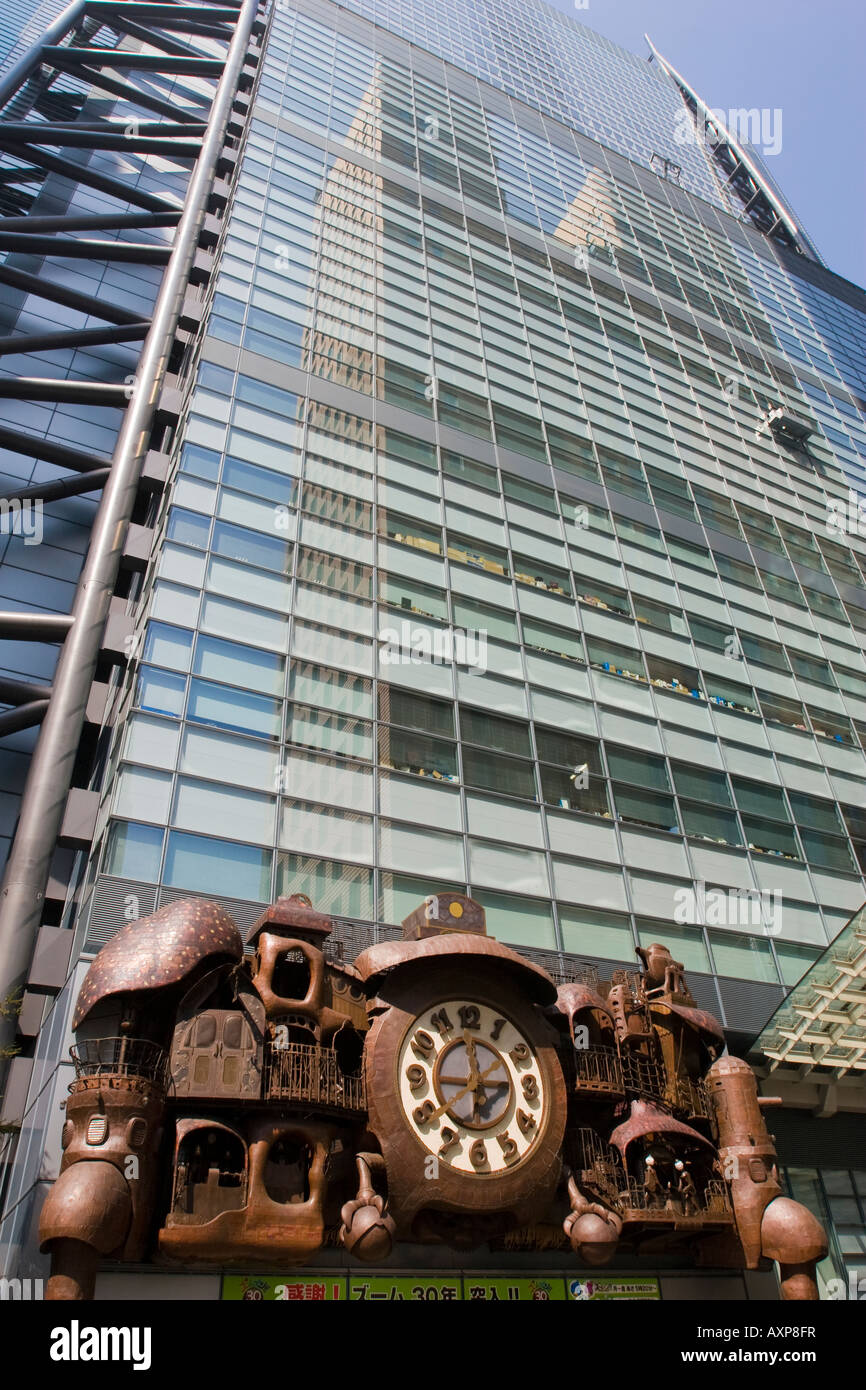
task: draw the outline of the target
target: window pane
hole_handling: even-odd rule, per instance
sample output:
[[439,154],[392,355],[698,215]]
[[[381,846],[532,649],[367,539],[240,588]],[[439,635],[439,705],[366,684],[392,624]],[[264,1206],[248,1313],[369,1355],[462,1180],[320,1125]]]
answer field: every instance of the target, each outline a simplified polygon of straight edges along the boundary
[[731,806],[732,802],[726,779],[723,774],[706,770],[693,765],[671,763],[676,792],[681,796],[707,801],[717,805]]
[[361,677],[315,665],[294,661],[291,666],[289,681],[289,695],[305,704],[320,706],[349,715],[365,716],[369,718],[373,717],[372,689],[371,682]]
[[741,844],[742,840],[736,817],[732,812],[726,812],[707,805],[692,803],[680,800],[680,808],[685,834],[725,844]]
[[748,980],[758,980],[779,983],[769,943],[760,937],[710,931],[709,937],[716,968],[718,974]]
[[275,798],[191,778],[179,778],[175,795],[174,823],[184,829],[230,834],[240,839],[255,842],[272,842],[274,836]]
[[149,882],[156,882],[159,877],[159,870],[164,830],[160,827],[119,821],[113,821],[109,829],[104,871],[112,875]]
[[439,735],[454,736],[454,721],[453,706],[449,703],[429,698],[397,687],[380,683],[379,692],[380,718],[387,722]]
[[808,946],[781,941],[776,941],[775,948],[784,984],[790,988],[794,986],[822,952]]
[[162,666],[185,671],[189,670],[193,634],[185,629],[177,628],[162,623],[150,622],[147,629],[143,655],[144,660]]
[[295,705],[290,712],[287,728],[287,742],[298,743],[335,754],[352,756],[368,760],[372,758],[373,742],[371,725],[361,721],[345,718],[339,715]]
[[583,739],[574,735],[559,733],[536,725],[536,742],[539,759],[565,766],[572,770],[586,763],[590,772],[599,774],[603,772],[598,743],[593,740]]
[[545,896],[549,896],[549,883],[544,855],[536,851],[483,841],[469,840],[469,876],[471,884],[493,884],[504,889]]
[[139,675],[136,696],[136,703],[141,709],[168,715],[178,715],[182,713],[186,682],[184,677],[146,666],[141,668]]
[[385,867],[397,869],[421,870],[428,874],[442,877],[451,881],[461,881],[465,876],[463,842],[461,837],[391,822],[383,819],[379,825],[381,863]]
[[193,680],[191,684],[188,717],[192,721],[208,724],[228,730],[253,733],[269,738],[278,738],[281,730],[281,706],[279,701],[262,696],[200,680]]
[[282,658],[250,647],[217,638],[199,635],[193,667],[195,674],[233,683],[243,689],[250,687],[256,690],[277,694],[282,691],[284,678],[284,662]]
[[518,897],[513,897],[478,889],[472,895],[485,908],[488,934],[500,941],[514,945],[550,949],[556,946],[551,910],[549,905]]
[[529,762],[492,753],[488,753],[466,746],[463,753],[464,778],[467,784],[493,791],[522,797],[535,798],[535,781],[532,766]]
[[788,792],[795,820],[799,825],[832,833],[840,832],[843,828],[836,808],[832,802],[790,791]]
[[[261,792],[276,791],[277,750],[271,745],[209,729],[191,727],[185,730],[178,770],[204,777],[219,777],[221,781],[235,783]],[[221,793],[223,788],[214,788]]]
[[242,845],[226,840],[214,840],[201,836],[171,832],[168,838],[165,881],[168,885],[206,893],[267,902],[270,898],[271,852],[251,845]]
[[669,790],[669,783],[664,760],[651,755],[617,748],[607,745],[606,749],[611,778],[658,790]]
[[431,777],[436,780],[458,781],[455,744],[443,740],[431,738],[420,733],[412,733],[400,729],[384,726],[379,728],[379,762],[397,771],[411,773],[417,776]]
[[370,817],[301,802],[284,800],[282,808],[279,839],[281,844],[294,851],[309,852],[326,845],[330,853],[339,858],[371,864],[373,856],[373,823]]
[[813,831],[801,830],[800,835],[806,857],[810,863],[827,868],[853,872],[856,868],[846,840],[821,834]]
[[529,757],[531,753],[528,727],[461,706],[460,717],[462,735],[465,740],[507,753],[513,753]]
[[631,929],[627,917],[588,908],[559,906],[558,913],[562,934],[564,951],[580,955],[585,955],[627,962],[634,966],[634,943]]
[[765,816],[778,820],[790,820],[781,790],[765,783],[753,782],[734,776],[732,780],[737,804],[741,811],[757,816]]
[[570,774],[564,769],[541,764],[540,769],[543,797],[546,804],[583,813],[600,815],[610,819],[610,813],[605,780],[600,777],[582,777],[578,774]]
[[123,766],[113,782],[113,810],[120,816],[140,815],[143,819],[155,822],[161,826],[165,824],[168,814],[172,779],[170,775],[150,768]]
[[800,858],[792,828],[770,821],[745,816],[741,817],[748,847],[754,851],[790,858]]
[[295,854],[279,853],[277,857],[277,874],[276,893],[281,896],[299,893],[307,895],[318,910],[340,916],[370,921],[374,916],[373,907],[372,870],[360,866],[339,864]]
[[674,803],[672,798],[613,784],[612,788],[617,812],[622,820],[672,831],[678,834],[679,828]]

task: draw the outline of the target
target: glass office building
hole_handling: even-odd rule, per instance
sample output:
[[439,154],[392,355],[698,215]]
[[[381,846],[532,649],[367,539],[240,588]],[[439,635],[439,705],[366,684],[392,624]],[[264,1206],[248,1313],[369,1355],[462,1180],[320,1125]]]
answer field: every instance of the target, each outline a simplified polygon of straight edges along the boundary
[[[636,57],[536,1],[287,0],[275,6],[237,182],[187,374],[167,488],[153,524],[153,553],[130,607],[134,658],[114,685],[93,788],[101,796],[91,849],[80,857],[63,924],[76,931],[72,978],[46,1015],[7,1199],[7,1248],[27,1246],[26,1200],[47,1175],[38,1163],[67,1068],[59,1060],[69,1006],[88,961],[123,920],[192,893],[219,898],[245,926],[278,894],[305,892],[355,944],[387,935],[427,894],[452,887],[484,904],[491,934],[522,949],[576,955],[605,971],[633,964],[635,946],[662,939],[684,965],[698,1002],[723,1020],[732,1048],[745,1048],[866,898],[866,529],[856,525],[866,476],[866,295],[825,267],[771,192],[777,223],[763,230],[704,144],[680,140],[685,95],[664,65]],[[829,1276],[866,1259],[863,1099],[849,1078],[836,1117],[816,1124],[794,1104],[779,1127],[792,1191],[834,1224]]]

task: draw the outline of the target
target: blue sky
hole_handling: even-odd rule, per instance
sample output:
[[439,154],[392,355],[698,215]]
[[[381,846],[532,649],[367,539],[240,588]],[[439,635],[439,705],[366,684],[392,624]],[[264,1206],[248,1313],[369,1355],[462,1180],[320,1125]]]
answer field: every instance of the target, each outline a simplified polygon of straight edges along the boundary
[[684,0],[589,0],[588,8],[576,10],[572,0],[549,0],[554,6],[640,56],[647,54],[644,32],[711,108],[781,108],[782,139],[780,152],[765,159],[768,168],[831,269],[862,286],[866,286],[866,8],[864,0]]

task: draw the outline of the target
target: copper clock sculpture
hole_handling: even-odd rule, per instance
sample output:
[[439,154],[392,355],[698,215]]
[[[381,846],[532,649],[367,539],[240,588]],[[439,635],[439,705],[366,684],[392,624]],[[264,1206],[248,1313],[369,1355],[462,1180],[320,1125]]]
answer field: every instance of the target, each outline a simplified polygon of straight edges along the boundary
[[815,1264],[827,1251],[823,1230],[808,1210],[784,1196],[754,1074],[744,1061],[727,1055],[717,1020],[695,1006],[680,966],[660,943],[640,951],[642,972],[619,971],[605,983],[587,965],[558,983],[534,961],[488,936],[481,906],[460,894],[442,893],[421,905],[403,924],[403,938],[372,945],[349,963],[332,943],[332,922],[301,895],[278,899],[255,924],[246,948],[233,922],[218,905],[195,899],[176,902],[118,931],[90,965],[75,1010],[74,1078],[66,1105],[61,1171],[43,1206],[39,1238],[53,1265],[45,1296],[56,1299],[92,1298],[96,1269],[128,1261],[222,1268],[308,1263],[327,1243],[341,1242],[349,1257],[373,1265],[388,1258],[397,1242],[570,1251],[590,1268],[663,1250],[702,1265],[756,1269],[778,1261],[783,1298],[817,1298]]

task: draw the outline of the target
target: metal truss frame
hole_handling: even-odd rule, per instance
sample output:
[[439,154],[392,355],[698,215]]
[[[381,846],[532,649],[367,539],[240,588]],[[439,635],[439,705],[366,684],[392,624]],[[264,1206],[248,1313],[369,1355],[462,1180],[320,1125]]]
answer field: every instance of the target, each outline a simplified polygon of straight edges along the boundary
[[[166,0],[74,0],[0,81],[0,214],[0,255],[22,251],[45,259],[39,276],[0,262],[0,286],[79,312],[97,323],[79,330],[13,334],[0,338],[0,357],[107,344],[142,343],[133,384],[22,375],[0,377],[0,396],[24,401],[69,402],[124,411],[112,458],[0,425],[0,448],[66,469],[59,479],[23,487],[0,497],[8,512],[15,504],[102,492],[71,614],[0,613],[0,638],[61,644],[52,685],[0,678],[0,735],[41,724],[0,896],[0,1003],[25,983],[43,913],[51,860],[58,840],[126,542],[141,490],[160,486],[159,468],[148,477],[147,454],[158,453],[178,414],[164,405],[190,326],[188,287],[208,284],[223,211],[247,123],[267,24],[269,0]],[[152,313],[147,319],[104,296],[71,289],[51,269],[55,258],[81,258],[99,266],[118,261],[160,267],[162,277]],[[101,195],[105,215],[41,215],[37,200],[51,174]],[[90,151],[114,151],[145,162],[149,188],[91,168]],[[94,121],[81,113],[87,96],[100,95],[114,115]],[[173,229],[172,242],[123,240],[125,234],[158,228]],[[0,1017],[0,1048],[15,1032],[14,1018]],[[182,200],[177,195],[178,169],[189,171]],[[161,78],[181,84],[172,88],[170,101],[160,92]],[[167,169],[165,192],[149,191]]]
[[780,197],[770,186],[744,148],[718,119],[676,69],[661,54],[645,33],[652,56],[678,89],[695,122],[702,144],[713,160],[723,189],[733,191],[743,204],[743,215],[767,238],[820,264],[821,258]]

